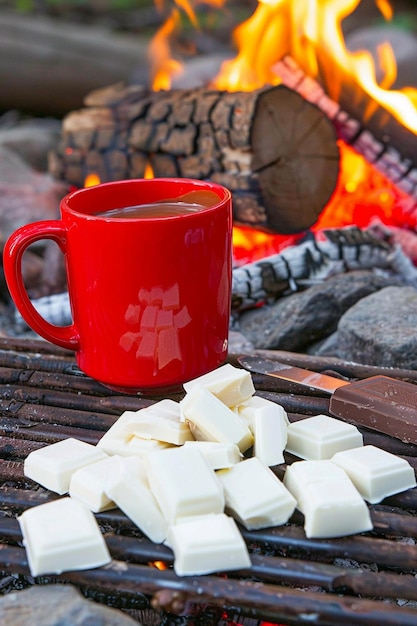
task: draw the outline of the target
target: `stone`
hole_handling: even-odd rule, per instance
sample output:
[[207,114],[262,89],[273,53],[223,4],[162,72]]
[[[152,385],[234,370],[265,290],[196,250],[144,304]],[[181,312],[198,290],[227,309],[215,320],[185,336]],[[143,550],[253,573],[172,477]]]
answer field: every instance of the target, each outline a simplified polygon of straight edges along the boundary
[[9,626],[92,626],[138,626],[138,622],[116,609],[104,606],[87,599],[73,586],[57,584],[45,586],[39,585],[20,591],[12,592],[0,598],[0,623]]
[[239,319],[239,331],[258,349],[276,349],[303,352],[311,344],[327,337],[336,330],[340,317],[359,300],[390,285],[398,285],[399,279],[364,270],[344,273],[330,278],[305,290],[280,299],[275,303],[242,313]]
[[10,234],[22,225],[41,220],[59,219],[59,202],[68,190],[68,186],[55,180],[48,174],[37,172],[30,167],[13,151],[0,145],[0,239],[3,243]]
[[383,367],[395,367],[407,369],[417,369],[417,290],[412,287],[404,286],[389,286],[360,300],[341,317],[338,327],[338,357],[355,362]]
[[24,161],[24,163],[39,173],[48,171],[48,155],[50,151],[56,149],[59,143],[61,136],[61,120],[50,118],[34,118],[26,119],[21,116],[15,111],[9,111],[0,117],[0,147],[11,151]]

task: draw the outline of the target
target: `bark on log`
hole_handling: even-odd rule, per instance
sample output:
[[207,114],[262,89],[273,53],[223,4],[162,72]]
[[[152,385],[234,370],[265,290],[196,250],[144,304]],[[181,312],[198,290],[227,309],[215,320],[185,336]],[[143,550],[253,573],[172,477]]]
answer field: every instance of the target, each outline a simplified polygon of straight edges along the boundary
[[81,106],[84,98],[91,90],[103,87],[121,80],[128,82],[141,78],[146,82],[148,75],[147,42],[134,35],[119,35],[103,27],[74,24],[45,17],[17,14],[3,9],[0,14],[0,82],[2,86],[0,93],[0,109],[6,110],[15,109],[33,114],[61,116]]
[[98,174],[101,181],[143,177],[147,162],[151,164],[155,177],[177,176],[187,178],[209,179],[227,186],[233,193],[235,222],[279,233],[302,232],[314,224],[334,190],[338,176],[339,156],[334,126],[320,110],[294,91],[284,86],[267,87],[251,92],[224,92],[206,88],[153,92],[137,86],[125,87],[119,85],[92,93],[86,99],[87,108],[72,112],[63,121],[62,141],[57,151],[51,156],[49,169],[53,175],[77,186],[83,186],[86,176],[91,173]]

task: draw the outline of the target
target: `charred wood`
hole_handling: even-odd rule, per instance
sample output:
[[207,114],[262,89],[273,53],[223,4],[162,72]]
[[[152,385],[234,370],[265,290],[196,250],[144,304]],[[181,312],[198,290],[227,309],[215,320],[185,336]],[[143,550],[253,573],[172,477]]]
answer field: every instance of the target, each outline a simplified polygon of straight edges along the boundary
[[349,144],[389,180],[411,197],[409,212],[417,211],[417,162],[415,146],[415,135],[406,129],[380,107],[377,114],[364,122],[363,102],[361,107],[355,106],[355,94],[359,87],[351,83],[343,85],[343,89],[338,102],[329,97],[320,83],[306,75],[291,57],[287,56],[275,65],[274,71],[284,84],[295,90],[310,102],[315,104],[333,121],[339,138]]
[[404,255],[399,247],[391,244],[388,240],[380,238],[377,229],[362,230],[354,226],[340,229],[328,229],[323,232],[320,240],[313,237],[298,245],[289,247],[280,253],[233,270],[232,295],[232,310],[243,310],[277,298],[288,292],[297,290],[342,271],[360,269],[389,268],[403,278],[407,284],[417,285],[417,272],[410,260]]
[[[115,595],[138,604],[140,596],[145,606],[147,600],[141,594],[155,598],[152,605],[156,608],[161,608],[160,595],[165,588],[175,594],[179,593],[184,602],[189,599],[200,604],[234,608],[238,607],[241,616],[246,614],[258,619],[281,619],[291,623],[302,623],[307,615],[311,615],[323,625],[350,625],[358,621],[365,626],[414,626],[416,613],[413,608],[406,607],[400,608],[387,602],[383,603],[370,599],[296,589],[288,586],[230,579],[226,581],[212,576],[178,578],[171,569],[163,571],[142,565],[114,560],[113,565],[95,570],[63,574],[44,581],[40,578],[39,583],[57,582],[73,584],[82,589]],[[27,565],[23,549],[2,544],[0,548],[1,567],[24,575],[28,573]],[[123,577],[119,574],[123,570]]]

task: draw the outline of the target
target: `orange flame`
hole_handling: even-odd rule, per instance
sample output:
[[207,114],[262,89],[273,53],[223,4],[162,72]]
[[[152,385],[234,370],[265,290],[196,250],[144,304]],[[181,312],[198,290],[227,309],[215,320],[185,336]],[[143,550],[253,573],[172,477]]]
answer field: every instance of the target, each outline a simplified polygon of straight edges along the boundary
[[[173,58],[172,49],[172,41],[176,33],[178,33],[182,26],[183,16],[187,19],[196,30],[200,30],[199,22],[193,6],[192,5],[193,0],[174,0],[174,5],[169,16],[152,39],[149,46],[148,51],[151,67],[151,80],[152,88],[156,91],[163,90],[167,90],[171,87],[172,79],[183,71],[183,66],[181,62]],[[194,0],[194,5],[205,4],[218,8],[223,6],[225,0]],[[157,9],[162,12],[164,8],[164,0],[155,0],[155,4]]]
[[147,179],[151,179],[154,178],[154,172],[151,163],[148,161],[146,164],[143,178]]
[[167,564],[165,562],[158,560],[157,561],[153,561],[148,563],[148,565],[162,571],[167,570],[168,568]]
[[171,14],[151,40],[148,51],[148,55],[150,62],[150,68],[152,80],[152,86],[155,91],[168,90],[171,86],[171,78],[182,71],[182,64],[171,57],[170,37],[174,34],[179,27],[180,21],[180,13],[175,7]]
[[[396,59],[390,43],[386,42],[378,47],[375,60],[369,51],[350,52],[345,44],[342,26],[343,21],[357,9],[362,0],[260,0],[250,18],[240,24],[232,35],[237,51],[236,57],[223,63],[219,75],[213,79],[211,86],[220,90],[237,91],[250,91],[264,86],[277,84],[280,80],[273,71],[274,65],[286,55],[290,55],[308,76],[316,77],[331,77],[326,86],[329,96],[337,102],[343,81],[348,78],[360,86],[370,97],[365,114],[366,120],[372,116],[379,105],[387,110],[410,131],[417,134],[417,89],[408,86],[397,90],[391,88],[397,77]],[[398,209],[405,197],[355,151],[340,142],[341,160],[341,172],[337,189],[312,230],[355,223],[365,227],[375,215],[387,223],[398,218]],[[151,41],[148,49],[153,90],[170,90],[173,78],[183,71],[182,63],[173,57],[173,45],[185,19],[196,29],[201,28],[194,8],[205,0],[173,0],[174,4],[167,18]],[[272,254],[296,242],[298,236],[273,235],[234,226],[234,242],[235,259],[246,262]],[[385,21],[393,19],[393,10],[389,0],[374,0]],[[86,177],[85,187],[100,183],[98,176],[92,174]],[[220,9],[226,0],[208,0],[207,4]],[[155,175],[149,162],[143,178],[151,178]],[[156,8],[163,13],[165,0],[155,0]],[[382,77],[377,80],[377,66]]]
[[84,187],[89,187],[94,186],[100,183],[100,177],[95,173],[91,173],[86,176],[84,183]]
[[[321,72],[332,77],[328,82],[329,95],[337,101],[342,80],[349,76],[377,103],[388,111],[403,125],[412,132],[417,134],[417,89],[410,87],[394,90],[389,90],[396,78],[397,70],[394,52],[387,41],[378,49],[378,61],[384,78],[377,83],[375,61],[369,51],[350,52],[346,47],[342,30],[342,21],[358,7],[360,0],[258,0],[257,8],[251,17],[236,29],[234,38],[239,52],[234,60],[225,62],[213,83],[216,88],[234,90],[251,89],[278,82],[271,75],[271,66],[288,52],[307,75],[315,77]],[[393,12],[388,0],[378,0],[377,5],[385,19],[392,19]],[[368,116],[372,114],[372,109],[367,109]]]
[[[417,88],[390,89],[396,80],[397,70],[395,56],[390,44],[386,42],[378,48],[376,60],[367,50],[352,52],[346,48],[342,27],[342,21],[356,10],[362,0],[258,0],[257,6],[251,17],[238,26],[233,33],[233,39],[238,52],[235,58],[223,63],[220,73],[213,81],[212,87],[223,90],[252,90],[268,84],[276,84],[280,81],[274,74],[272,68],[284,55],[290,54],[300,67],[310,76],[332,76],[328,82],[329,96],[338,101],[342,81],[349,77],[363,89],[373,101],[387,110],[410,131],[417,134]],[[173,77],[183,70],[181,62],[172,58],[172,38],[180,29],[183,14],[195,28],[199,28],[198,20],[190,0],[175,0],[175,5],[167,19],[151,41],[149,52],[151,65],[152,85],[155,90],[170,89]],[[393,18],[393,10],[389,0],[376,0],[376,5],[386,21]],[[223,0],[211,0],[210,5],[217,7],[222,6]],[[376,61],[383,77],[377,82]],[[369,118],[376,107],[371,105],[365,113]],[[163,0],[156,0],[158,9],[162,10]],[[203,0],[194,0],[195,5]]]

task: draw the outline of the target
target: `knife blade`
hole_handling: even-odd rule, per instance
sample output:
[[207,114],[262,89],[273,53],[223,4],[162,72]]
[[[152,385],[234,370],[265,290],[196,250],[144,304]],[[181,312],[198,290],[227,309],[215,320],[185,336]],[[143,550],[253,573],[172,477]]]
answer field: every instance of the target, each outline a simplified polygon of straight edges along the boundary
[[238,363],[244,368],[252,372],[258,373],[296,383],[308,388],[322,391],[330,395],[329,413],[350,423],[368,428],[389,435],[407,443],[417,444],[417,385],[397,379],[382,375],[378,375],[352,382],[341,380],[334,377],[290,365],[269,359],[246,355],[241,355],[238,359]]
[[250,371],[271,376],[291,382],[294,382],[311,389],[318,390],[331,394],[338,388],[351,383],[327,375],[268,359],[248,356],[240,356],[237,361],[245,368]]

